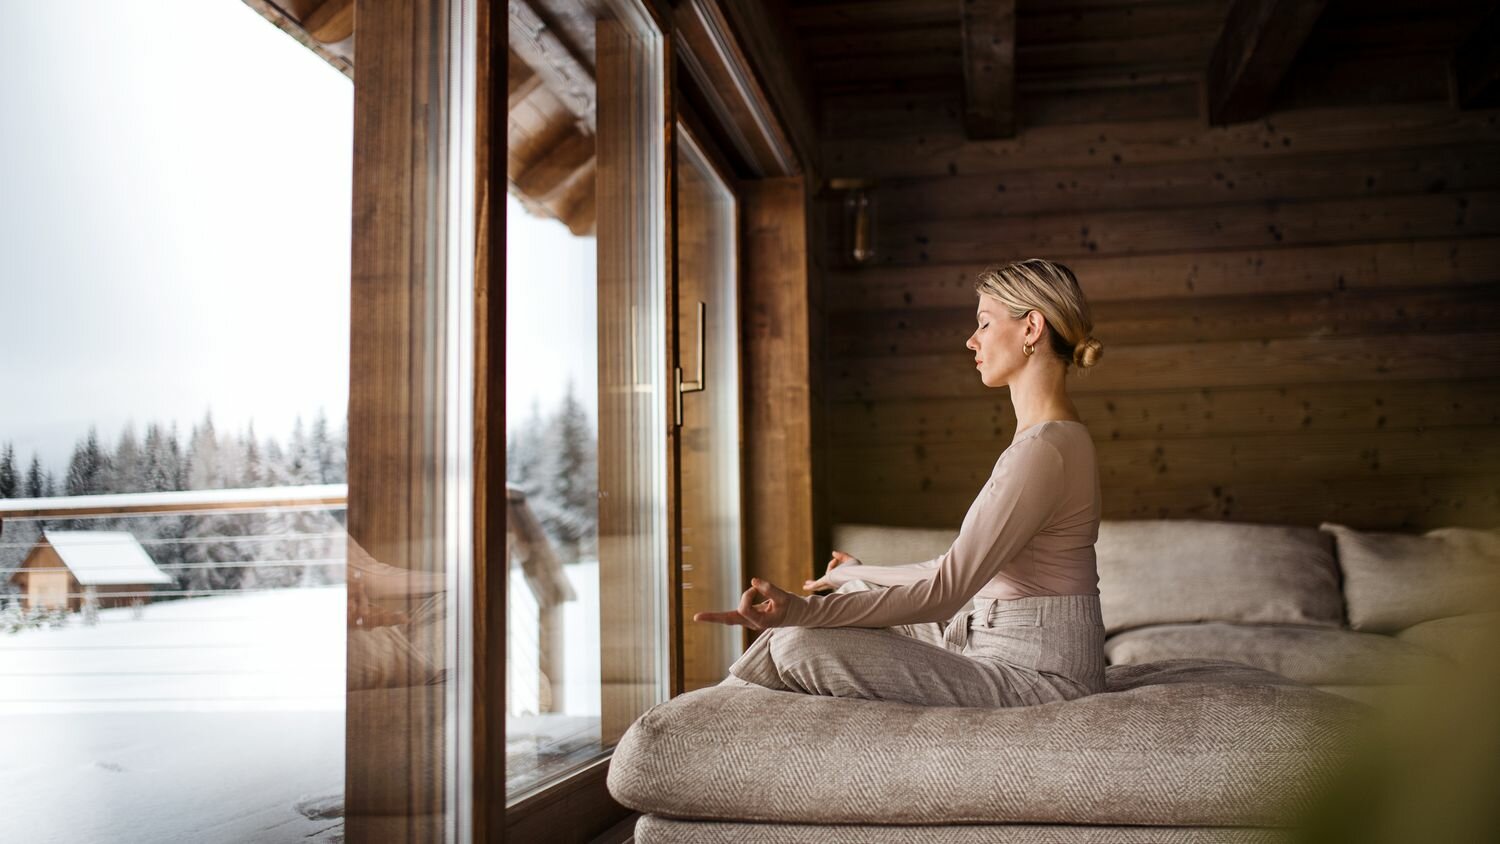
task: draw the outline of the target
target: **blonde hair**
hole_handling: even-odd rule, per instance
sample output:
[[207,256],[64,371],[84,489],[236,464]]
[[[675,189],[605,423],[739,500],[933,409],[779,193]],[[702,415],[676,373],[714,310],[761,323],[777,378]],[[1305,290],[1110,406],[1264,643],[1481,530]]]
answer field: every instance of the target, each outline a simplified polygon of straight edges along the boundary
[[1013,319],[1022,319],[1032,310],[1038,310],[1045,319],[1052,351],[1067,366],[1075,363],[1081,370],[1095,365],[1102,356],[1103,345],[1090,334],[1093,327],[1089,306],[1072,271],[1061,264],[1037,257],[987,269],[980,273],[975,283],[976,292],[994,297],[1004,305]]

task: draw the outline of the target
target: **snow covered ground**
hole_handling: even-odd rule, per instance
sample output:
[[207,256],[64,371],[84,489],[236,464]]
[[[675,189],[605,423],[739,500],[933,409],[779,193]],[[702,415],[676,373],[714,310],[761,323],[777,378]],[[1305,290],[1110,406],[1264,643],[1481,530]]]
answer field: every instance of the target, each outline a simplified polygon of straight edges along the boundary
[[[332,842],[342,839],[341,803],[344,777],[345,589],[331,586],[184,599],[147,605],[138,619],[131,608],[101,609],[97,626],[84,626],[75,614],[62,629],[34,629],[0,637],[0,841],[32,844],[110,842]],[[579,599],[564,606],[566,688],[562,713],[513,718],[508,726],[507,753],[512,791],[541,782],[598,754],[599,730],[598,563],[565,567]]]
[[0,638],[0,840],[22,842],[229,842],[336,841],[342,836],[340,818],[310,818],[297,808],[343,792],[345,588],[334,586],[187,599],[149,605],[138,620],[130,608],[102,609],[98,626],[84,627],[75,616],[63,629],[29,630]]

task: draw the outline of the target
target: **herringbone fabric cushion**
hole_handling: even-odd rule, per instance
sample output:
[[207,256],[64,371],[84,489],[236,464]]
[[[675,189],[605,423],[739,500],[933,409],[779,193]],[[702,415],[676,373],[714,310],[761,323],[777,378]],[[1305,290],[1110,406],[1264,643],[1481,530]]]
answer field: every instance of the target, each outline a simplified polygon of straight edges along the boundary
[[918,826],[763,824],[717,821],[687,821],[664,818],[647,814],[638,819],[634,835],[635,844],[802,844],[807,841],[822,844],[1283,844],[1295,840],[1291,830],[1264,828],[1057,825],[1053,824]]
[[1110,667],[1111,691],[1070,701],[1015,708],[924,707],[884,701],[832,698],[746,687],[710,687],[679,696],[647,711],[631,726],[617,747],[607,776],[614,799],[633,809],[678,818],[841,824],[930,824],[1022,822],[1107,825],[1278,826],[1301,809],[1338,760],[1370,708],[1249,667],[1217,660],[1174,660],[1156,664]]
[[1103,520],[1095,543],[1103,618],[1108,633],[1154,624],[1222,621],[1240,623],[1287,624],[1342,627],[1344,609],[1332,536],[1319,530],[1297,526],[1251,524],[1209,520]]
[[1246,625],[1222,623],[1152,625],[1119,633],[1105,641],[1105,652],[1112,664],[1143,663],[1170,659],[1197,658],[1228,659],[1274,672],[1306,684],[1396,684],[1410,681],[1416,676],[1436,668],[1443,657],[1426,648],[1390,636],[1318,627],[1283,625]]

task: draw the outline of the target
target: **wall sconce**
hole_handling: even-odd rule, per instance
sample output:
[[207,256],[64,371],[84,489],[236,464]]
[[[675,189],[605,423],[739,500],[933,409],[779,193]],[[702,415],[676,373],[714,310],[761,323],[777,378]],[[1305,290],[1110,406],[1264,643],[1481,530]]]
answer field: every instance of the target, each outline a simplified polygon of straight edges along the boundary
[[876,202],[874,193],[875,181],[866,179],[836,178],[829,181],[830,188],[841,193],[842,220],[840,246],[840,254],[848,261],[858,265],[869,264],[876,255],[874,237],[875,230]]

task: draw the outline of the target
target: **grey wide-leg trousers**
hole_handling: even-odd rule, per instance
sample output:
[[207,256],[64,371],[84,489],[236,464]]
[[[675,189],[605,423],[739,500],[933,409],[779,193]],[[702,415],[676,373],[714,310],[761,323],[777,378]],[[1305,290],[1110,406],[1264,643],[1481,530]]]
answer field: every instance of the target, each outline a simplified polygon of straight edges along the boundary
[[[730,668],[730,676],[719,685],[756,685],[772,689],[830,696],[899,701],[917,704],[986,707],[1033,705],[1081,697],[1104,690],[1104,631],[1098,595],[1069,595],[1000,600],[978,598],[943,625],[930,623],[881,628],[773,628],[765,630]],[[886,588],[853,580],[837,591]]]

